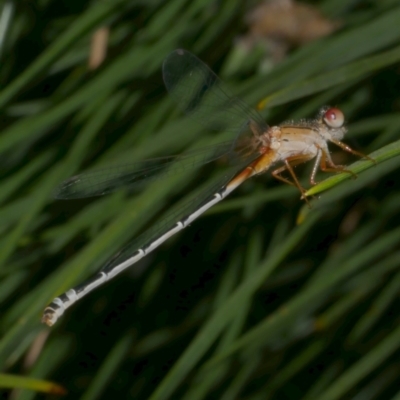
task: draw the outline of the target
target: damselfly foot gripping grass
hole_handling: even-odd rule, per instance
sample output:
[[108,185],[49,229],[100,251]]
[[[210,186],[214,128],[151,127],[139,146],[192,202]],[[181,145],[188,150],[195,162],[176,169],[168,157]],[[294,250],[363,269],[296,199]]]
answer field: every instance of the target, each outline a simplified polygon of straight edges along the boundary
[[[282,163],[271,172],[274,177],[288,184],[296,186],[304,197],[305,191],[294,173],[293,166],[314,159],[314,164],[309,182],[314,186],[316,173],[319,169],[330,172],[347,171],[341,166],[335,165],[331,158],[327,142],[332,142],[344,150],[362,157],[364,156],[340,141],[346,132],[343,113],[337,108],[325,106],[320,109],[315,119],[295,122],[286,122],[278,126],[268,127],[260,115],[252,108],[238,98],[233,96],[218,77],[201,61],[189,52],[180,49],[171,53],[163,62],[163,77],[167,90],[183,111],[202,124],[213,130],[230,131],[236,135],[231,142],[224,142],[214,147],[187,153],[181,156],[152,160],[131,165],[112,168],[106,171],[88,172],[71,178],[62,183],[58,189],[57,197],[65,199],[79,198],[105,194],[115,190],[122,185],[134,186],[163,175],[167,170],[169,174],[180,169],[195,165],[200,165],[228,155],[236,162],[236,169],[219,182],[217,187],[213,186],[178,211],[169,215],[158,225],[148,230],[134,242],[129,244],[107,263],[100,272],[85,282],[54,299],[44,311],[42,321],[50,326],[54,324],[67,308],[97,287],[115,276],[141,259],[169,238],[187,226],[208,209],[220,201],[250,177],[266,172],[275,164]],[[284,177],[281,173],[286,173],[288,177]]]

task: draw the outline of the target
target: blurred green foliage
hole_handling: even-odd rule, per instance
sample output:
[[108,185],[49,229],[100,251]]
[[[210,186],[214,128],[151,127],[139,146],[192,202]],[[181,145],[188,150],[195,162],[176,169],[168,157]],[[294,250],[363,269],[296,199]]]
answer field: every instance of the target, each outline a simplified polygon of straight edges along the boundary
[[[400,182],[399,177],[400,89],[400,6],[397,1],[339,0],[308,2],[342,24],[338,32],[290,51],[283,60],[266,72],[258,66],[270,55],[255,48],[245,54],[236,39],[247,32],[243,16],[254,3],[235,0],[178,0],[160,1],[98,0],[78,2],[7,0],[0,5],[0,126],[0,275],[1,327],[0,358],[4,373],[0,377],[5,396],[21,399],[41,398],[40,391],[61,393],[59,387],[43,381],[52,381],[68,390],[67,398],[198,399],[399,399],[399,306]],[[180,113],[167,95],[161,77],[161,62],[173,49],[183,47],[195,53],[225,79],[233,91],[255,107],[263,98],[268,107],[260,111],[270,124],[293,118],[312,117],[323,104],[338,105],[345,113],[349,129],[346,143],[367,154],[373,152],[377,165],[362,160],[351,166],[359,175],[356,181],[342,174],[328,179],[313,190],[312,210],[303,205],[296,190],[271,180],[268,175],[251,180],[189,227],[132,268],[75,305],[51,330],[40,324],[41,312],[51,299],[92,274],[129,239],[143,231],[200,185],[207,185],[219,172],[213,165],[178,178],[166,177],[133,196],[123,191],[104,197],[65,202],[53,200],[52,194],[58,183],[79,171],[177,153],[194,146],[227,139],[223,133],[208,133]],[[98,69],[89,70],[88,61],[93,33],[102,26],[110,28],[106,60]],[[350,165],[354,158],[332,148],[334,160]],[[305,186],[311,165],[297,168]]]

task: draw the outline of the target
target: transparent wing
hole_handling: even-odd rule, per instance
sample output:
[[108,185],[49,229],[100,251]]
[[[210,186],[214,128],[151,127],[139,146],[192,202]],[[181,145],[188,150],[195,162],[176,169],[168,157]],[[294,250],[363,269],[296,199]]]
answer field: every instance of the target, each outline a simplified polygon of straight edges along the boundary
[[149,229],[126,245],[113,257],[108,261],[102,269],[104,271],[109,271],[118,265],[122,263],[134,255],[138,250],[143,248],[162,236],[171,229],[180,221],[193,213],[210,200],[212,199],[214,194],[223,188],[232,178],[237,170],[237,166],[234,170],[231,166],[224,174],[222,178],[220,177],[205,188],[199,190],[190,197],[190,199],[178,204],[165,215],[161,218],[160,222],[155,224]]
[[166,87],[171,96],[185,113],[209,129],[221,131],[229,131],[237,134],[247,129],[250,123],[252,132],[260,135],[267,130],[267,126],[263,119],[254,109],[238,98],[234,96],[225,85],[209,67],[192,54],[182,49],[178,49],[168,55],[163,64],[163,78]]
[[61,199],[72,199],[103,195],[113,192],[122,187],[130,189],[139,189],[150,182],[174,174],[185,171],[213,161],[221,157],[229,155],[232,150],[233,142],[223,142],[216,145],[201,148],[196,150],[190,151],[182,155],[157,158],[131,164],[114,166],[80,174],[67,179],[59,185],[54,194],[55,197]]
[[85,173],[71,177],[62,183],[55,192],[55,197],[61,199],[81,198],[108,194],[123,186],[129,189],[138,189],[150,181],[213,161],[223,156],[229,156],[230,160],[238,164],[244,164],[254,159],[258,153],[257,148],[260,144],[254,137],[267,132],[267,126],[261,116],[253,109],[238,98],[233,96],[218,77],[201,61],[192,54],[184,50],[175,50],[165,60],[163,66],[163,75],[166,87],[181,109],[203,125],[216,130],[224,130],[234,132],[238,135],[235,141],[228,142],[194,151],[178,156],[172,156],[154,159],[128,165],[122,165]]

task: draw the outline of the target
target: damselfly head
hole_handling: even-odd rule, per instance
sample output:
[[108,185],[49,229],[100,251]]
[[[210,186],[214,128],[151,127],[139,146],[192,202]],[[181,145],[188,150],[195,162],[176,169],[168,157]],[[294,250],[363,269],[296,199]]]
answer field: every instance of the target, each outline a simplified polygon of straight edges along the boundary
[[339,140],[342,139],[347,130],[344,125],[345,120],[343,112],[339,108],[327,106],[323,106],[319,111],[318,116],[319,123],[324,125],[329,135],[333,139]]

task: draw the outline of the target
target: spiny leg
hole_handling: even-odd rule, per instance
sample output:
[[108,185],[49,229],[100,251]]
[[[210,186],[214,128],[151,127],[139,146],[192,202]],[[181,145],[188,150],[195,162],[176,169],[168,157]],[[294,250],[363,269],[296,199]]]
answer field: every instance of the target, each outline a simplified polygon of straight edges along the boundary
[[320,169],[324,172],[347,173],[353,176],[353,178],[357,178],[357,174],[347,169],[343,166],[334,164],[329,154],[325,152],[325,151],[321,149],[322,155],[320,162]]
[[[292,167],[293,166],[307,161],[311,158],[307,155],[301,155],[297,156],[290,157],[284,160],[285,165],[282,166],[272,171],[272,176],[277,179],[287,184],[297,187],[302,194],[301,198],[306,200],[305,201],[309,204],[308,200],[304,195],[306,191],[301,185],[297,178],[297,177]],[[293,179],[292,181],[279,175],[286,170],[289,172]]]
[[345,143],[342,142],[338,140],[331,139],[330,141],[342,149],[347,152],[355,155],[361,158],[365,158],[375,163],[376,165],[376,160],[366,155],[361,152],[357,151],[353,149]]
[[310,178],[310,181],[311,185],[316,185],[315,177],[317,172],[320,167],[321,159],[323,153],[322,152],[320,148],[319,150],[316,157],[316,158],[312,171]]

